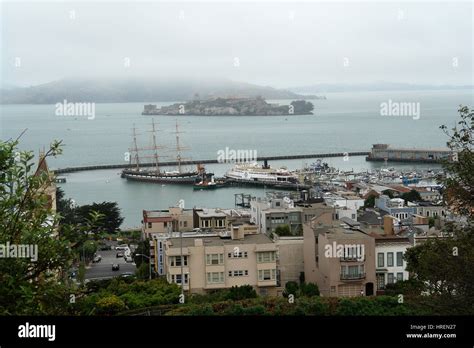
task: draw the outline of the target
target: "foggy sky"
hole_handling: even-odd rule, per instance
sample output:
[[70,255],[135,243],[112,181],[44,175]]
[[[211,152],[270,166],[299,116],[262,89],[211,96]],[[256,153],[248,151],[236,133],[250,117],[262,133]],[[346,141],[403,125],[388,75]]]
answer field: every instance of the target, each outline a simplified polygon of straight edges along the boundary
[[[283,88],[320,83],[360,83],[378,81],[388,81],[427,84],[472,84],[473,38],[473,4],[469,2],[450,1],[446,2],[387,3],[375,2],[316,2],[312,3],[272,2],[217,3],[213,2],[134,2],[86,2],[53,2],[37,3],[8,1],[2,3],[1,22],[1,63],[2,81],[6,84],[33,85],[72,76],[91,77],[104,76],[125,77],[136,76],[194,78],[223,78]],[[21,67],[15,67],[15,57],[20,57]]]

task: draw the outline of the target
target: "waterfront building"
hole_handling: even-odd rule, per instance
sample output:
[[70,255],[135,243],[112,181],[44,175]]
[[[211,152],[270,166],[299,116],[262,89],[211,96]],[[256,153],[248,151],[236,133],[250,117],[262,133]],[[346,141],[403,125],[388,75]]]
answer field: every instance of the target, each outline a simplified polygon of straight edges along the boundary
[[402,148],[394,148],[387,144],[374,144],[370,154],[365,158],[369,161],[388,161],[411,162],[439,162],[444,159],[451,158],[452,154],[452,151],[448,149],[424,149],[408,148],[410,149]]

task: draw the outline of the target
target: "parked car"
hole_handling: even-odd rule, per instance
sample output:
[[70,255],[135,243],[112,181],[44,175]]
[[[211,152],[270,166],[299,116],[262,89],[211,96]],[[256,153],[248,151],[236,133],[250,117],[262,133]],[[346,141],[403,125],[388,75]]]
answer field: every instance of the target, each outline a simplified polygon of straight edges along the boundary
[[118,250],[123,250],[123,251],[129,248],[127,244],[123,244],[116,246],[115,249]]
[[120,268],[119,264],[113,264],[112,267],[112,271],[118,271]]
[[124,253],[122,252],[117,252],[116,254],[116,258],[124,257]]
[[97,263],[100,262],[102,258],[101,259],[101,255],[96,255],[93,259],[93,263]]
[[121,274],[121,277],[125,278],[132,277],[135,275],[131,272],[125,272]]
[[132,258],[129,254],[128,256],[124,256],[125,261],[129,263],[133,262],[133,256]]

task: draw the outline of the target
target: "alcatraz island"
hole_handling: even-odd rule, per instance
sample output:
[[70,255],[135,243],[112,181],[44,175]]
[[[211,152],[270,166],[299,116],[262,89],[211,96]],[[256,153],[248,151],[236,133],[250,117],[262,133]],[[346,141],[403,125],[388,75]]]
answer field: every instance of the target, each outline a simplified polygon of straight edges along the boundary
[[195,100],[182,103],[176,103],[169,106],[163,106],[159,108],[153,104],[145,105],[142,115],[168,115],[172,116],[179,115],[212,116],[271,116],[294,115],[311,115],[314,108],[313,104],[304,100],[299,100],[293,101],[288,105],[282,105],[266,102],[264,98],[260,97],[250,98],[223,98],[222,97],[204,100]]

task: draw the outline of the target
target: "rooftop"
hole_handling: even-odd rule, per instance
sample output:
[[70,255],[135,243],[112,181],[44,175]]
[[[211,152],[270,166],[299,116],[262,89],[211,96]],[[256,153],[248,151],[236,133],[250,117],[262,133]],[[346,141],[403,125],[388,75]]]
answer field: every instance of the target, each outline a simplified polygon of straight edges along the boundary
[[331,225],[333,226],[324,225],[326,226],[318,226],[313,229],[316,238],[319,234],[324,233],[326,237],[330,240],[357,239],[372,239],[372,237],[356,229],[344,228],[340,226]]
[[[246,235],[243,239],[233,240],[229,238],[222,238],[218,236],[205,236],[197,238],[196,236],[184,237],[183,235],[182,242],[182,247],[193,247],[195,244],[195,239],[203,239],[203,246],[218,246],[231,245],[254,244],[272,244],[273,242],[269,237],[264,234],[255,234],[253,235]],[[171,247],[181,248],[181,238],[170,238],[169,240]]]

